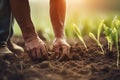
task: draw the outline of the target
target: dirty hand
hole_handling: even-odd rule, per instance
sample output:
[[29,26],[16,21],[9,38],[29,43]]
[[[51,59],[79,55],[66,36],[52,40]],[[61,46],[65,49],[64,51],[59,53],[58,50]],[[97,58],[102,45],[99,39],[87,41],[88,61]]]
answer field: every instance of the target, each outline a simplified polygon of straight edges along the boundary
[[43,59],[48,59],[48,52],[46,46],[46,44],[38,37],[37,37],[33,38],[33,39],[26,42],[25,43],[26,48],[28,52],[28,55],[34,60],[41,59],[45,58]]
[[70,46],[66,41],[65,39],[61,38],[56,38],[53,42],[53,49],[55,53],[56,58],[58,59],[58,57],[60,61],[61,59],[65,58],[66,55],[69,59],[70,57],[69,53],[70,55]]

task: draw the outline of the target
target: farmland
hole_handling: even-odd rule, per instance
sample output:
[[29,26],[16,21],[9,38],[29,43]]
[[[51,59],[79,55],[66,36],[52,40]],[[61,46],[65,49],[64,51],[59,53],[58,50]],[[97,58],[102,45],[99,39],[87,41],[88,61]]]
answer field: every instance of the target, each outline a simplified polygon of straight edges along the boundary
[[[2,59],[0,59],[1,60],[0,65],[0,80],[120,80],[120,70],[119,65],[120,67],[119,59],[120,41],[119,36],[120,38],[120,30],[119,32],[120,26],[120,9],[119,4],[120,4],[119,0],[111,0],[109,3],[109,0],[106,0],[106,2],[103,2],[104,0],[97,2],[97,0],[91,0],[91,2],[88,1],[90,0],[84,0],[88,2],[87,3],[78,0],[68,0],[67,3],[67,9],[65,27],[66,40],[71,46],[70,54],[71,58],[66,57],[61,60],[57,60],[54,58],[54,54],[55,54],[52,49],[52,45],[51,44],[54,38],[54,34],[52,28],[49,15],[49,4],[48,0],[40,1],[37,0],[33,1],[31,0],[30,4],[31,8],[31,16],[37,32],[38,32],[39,37],[46,42],[48,49],[50,60],[42,60],[32,61],[27,54],[27,52],[23,53],[20,55],[16,57],[17,56],[7,56]],[[14,35],[12,40],[16,43],[21,46],[25,49],[25,47],[23,39],[21,36],[21,32],[16,22],[15,21],[14,30],[15,35]],[[102,5],[99,4],[101,3]]]

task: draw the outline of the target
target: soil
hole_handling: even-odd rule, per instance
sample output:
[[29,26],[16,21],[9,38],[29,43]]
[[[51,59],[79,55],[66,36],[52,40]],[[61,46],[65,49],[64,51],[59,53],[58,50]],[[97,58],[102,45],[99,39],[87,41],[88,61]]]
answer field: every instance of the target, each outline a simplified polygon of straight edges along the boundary
[[[88,48],[88,52],[83,45],[79,40],[75,39],[74,40],[70,39],[68,41],[71,46],[71,52],[70,50],[71,58],[72,59],[65,58],[62,60],[61,61],[53,59],[53,58],[50,60],[36,61],[32,61],[27,55],[27,53],[23,53],[23,54],[16,57],[7,56],[2,59],[0,59],[0,80],[120,80],[120,69],[116,67],[116,49],[117,48],[113,47],[113,51],[111,53],[107,48],[107,41],[103,38],[101,36],[101,43],[105,44],[104,45],[103,48],[104,46],[105,55],[101,54],[101,52],[99,48],[94,41],[89,38],[90,37],[86,37],[84,38]],[[14,36],[13,41],[24,48],[24,43],[22,38],[20,37],[15,37]],[[53,54],[49,55],[53,57],[54,52],[50,49],[49,48],[49,53],[53,53]]]

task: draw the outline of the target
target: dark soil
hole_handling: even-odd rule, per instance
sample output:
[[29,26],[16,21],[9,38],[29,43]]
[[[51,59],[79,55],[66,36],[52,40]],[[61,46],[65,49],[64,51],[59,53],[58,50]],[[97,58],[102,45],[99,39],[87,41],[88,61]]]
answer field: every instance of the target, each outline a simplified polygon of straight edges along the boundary
[[[20,56],[16,57],[12,57],[8,56],[4,57],[4,59],[0,59],[0,80],[120,80],[120,68],[119,70],[116,66],[116,48],[114,47],[112,52],[110,52],[107,48],[107,43],[105,39],[103,38],[101,38],[101,43],[105,44],[104,45],[105,55],[100,54],[101,52],[99,48],[100,47],[97,47],[96,43],[92,41],[89,37],[85,37],[85,41],[88,47],[88,51],[86,51],[86,50],[82,43],[78,40],[74,40],[68,41],[70,43],[71,47],[71,59],[69,59],[65,58],[64,60],[60,61],[52,59],[53,60],[39,61],[32,61],[27,55],[27,53],[25,53]],[[24,44],[22,38],[18,37],[14,37],[13,40],[14,42],[23,47],[24,47]],[[54,52],[50,52],[53,50],[49,50],[49,53],[53,53],[54,55]]]

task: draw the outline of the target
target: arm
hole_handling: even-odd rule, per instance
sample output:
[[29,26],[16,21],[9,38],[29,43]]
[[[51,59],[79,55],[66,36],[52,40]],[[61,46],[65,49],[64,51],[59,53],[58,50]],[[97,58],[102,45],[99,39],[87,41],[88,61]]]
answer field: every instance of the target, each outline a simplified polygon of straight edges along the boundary
[[[30,8],[28,0],[10,0],[10,1],[12,12],[18,23],[22,32],[24,40],[27,41],[29,40],[27,39],[30,39],[34,37],[37,37],[37,35],[35,31],[34,26],[31,19],[30,12]],[[29,32],[29,36],[28,34]]]
[[[65,37],[64,32],[64,26],[65,18],[66,8],[66,4],[65,0],[50,0],[50,15],[53,28],[55,34],[55,38],[53,42],[53,49],[58,56],[62,56],[60,58],[61,58],[65,55],[67,55],[69,57],[70,46],[69,45],[64,38]],[[62,55],[60,53],[61,51],[60,50],[62,49]]]
[[50,12],[51,20],[55,35],[56,38],[63,38],[64,36],[64,25],[65,17],[66,9],[66,5],[65,0],[50,0]]
[[38,36],[35,31],[34,26],[31,19],[30,12],[30,8],[28,0],[10,0],[10,3],[13,15],[16,19],[21,29],[23,36],[23,37],[25,41],[26,48],[27,50],[30,54],[29,54],[33,59],[40,58],[43,56],[47,56],[47,51],[45,45],[45,44]]

